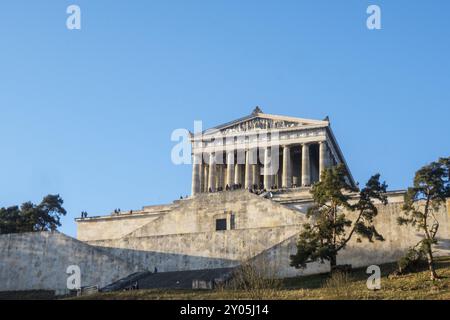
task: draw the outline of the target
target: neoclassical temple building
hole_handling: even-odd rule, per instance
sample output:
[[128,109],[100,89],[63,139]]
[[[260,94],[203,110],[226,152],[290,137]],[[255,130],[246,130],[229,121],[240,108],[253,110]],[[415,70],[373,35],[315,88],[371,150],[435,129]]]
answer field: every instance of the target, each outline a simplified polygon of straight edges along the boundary
[[[289,256],[295,252],[297,237],[307,219],[306,212],[313,202],[310,192],[312,185],[320,179],[320,173],[324,168],[342,163],[347,167],[349,184],[356,185],[332,130],[328,117],[323,120],[315,120],[268,114],[257,107],[247,116],[206,130],[190,134],[192,158],[192,196],[169,204],[145,206],[140,210],[126,211],[109,215],[77,219],[79,239],[91,245],[109,250],[125,260],[131,260],[142,268],[157,268],[162,271],[220,268],[235,266],[246,260],[264,258],[277,265],[280,275],[289,276],[326,271],[327,265],[314,264],[303,270],[297,270],[289,266]],[[388,193],[389,204],[385,206],[379,204],[379,213],[375,223],[386,241],[373,243],[352,241],[338,257],[338,262],[359,266],[394,261],[406,251],[409,245],[415,244],[418,237],[415,230],[397,227],[396,217],[401,211],[404,191],[392,191]],[[447,225],[448,214],[444,214],[440,225]]]
[[331,129],[328,117],[322,121],[267,114],[264,114],[260,108],[256,107],[250,115],[218,126],[203,132],[191,134],[193,167],[192,172],[192,196],[200,193],[220,191],[238,188],[253,189],[286,189],[310,186],[320,179],[320,173],[324,168],[342,163],[346,166],[349,173],[348,179],[351,184],[355,184],[335,137]]
[[[108,251],[123,260],[130,261],[141,269],[168,271],[225,268],[239,265],[242,261],[262,259],[276,265],[279,276],[290,276],[327,271],[327,264],[315,263],[300,271],[290,267],[289,256],[295,252],[298,235],[308,220],[306,214],[313,201],[310,191],[312,185],[320,179],[320,173],[324,168],[343,163],[347,168],[349,184],[357,187],[331,128],[329,119],[315,120],[268,114],[256,107],[250,115],[200,132],[191,133],[190,137],[192,149],[192,196],[168,204],[144,206],[141,210],[117,212],[106,215],[77,219],[78,239],[88,244]],[[419,240],[418,233],[412,228],[398,227],[396,217],[401,213],[404,191],[390,191],[388,195],[389,205],[377,204],[379,213],[374,222],[377,228],[386,240],[382,242],[352,241],[338,257],[338,262],[360,266],[394,261]],[[441,237],[449,238],[447,229],[450,212],[441,207]],[[450,243],[440,247],[449,254]]]

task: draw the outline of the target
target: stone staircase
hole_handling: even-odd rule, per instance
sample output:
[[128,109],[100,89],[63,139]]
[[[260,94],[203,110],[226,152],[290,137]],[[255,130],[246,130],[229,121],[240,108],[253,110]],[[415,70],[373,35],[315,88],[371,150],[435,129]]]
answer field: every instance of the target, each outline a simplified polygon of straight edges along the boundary
[[155,273],[149,272],[142,272],[134,273],[107,286],[101,289],[102,292],[138,289],[210,289],[214,288],[215,284],[228,281],[231,277],[235,268],[222,268],[218,269],[210,269],[186,271],[166,272]]
[[153,274],[150,272],[137,272],[129,275],[124,278],[118,280],[100,289],[101,292],[110,292],[115,291],[126,290],[137,289],[139,282],[143,279]]

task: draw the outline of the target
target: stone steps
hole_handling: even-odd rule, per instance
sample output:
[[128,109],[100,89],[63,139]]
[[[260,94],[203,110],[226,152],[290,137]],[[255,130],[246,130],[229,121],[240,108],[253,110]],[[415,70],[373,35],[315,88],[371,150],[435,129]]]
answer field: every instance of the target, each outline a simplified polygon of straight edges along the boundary
[[[214,283],[226,281],[232,276],[233,268],[221,268],[219,269],[209,269],[186,271],[167,272],[153,273],[149,272],[143,273],[134,273],[120,280],[101,289],[102,292],[116,291],[130,289],[193,289],[194,287],[201,288],[214,288]],[[201,285],[202,282],[205,285]]]

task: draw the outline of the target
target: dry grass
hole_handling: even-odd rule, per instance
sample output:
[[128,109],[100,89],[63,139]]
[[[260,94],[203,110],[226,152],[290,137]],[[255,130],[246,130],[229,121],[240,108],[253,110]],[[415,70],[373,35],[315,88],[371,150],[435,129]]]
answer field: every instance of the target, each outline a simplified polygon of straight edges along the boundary
[[[450,257],[437,258],[436,265],[438,274],[443,278],[439,281],[434,283],[429,280],[428,270],[424,270],[416,273],[393,278],[387,276],[395,269],[395,264],[386,264],[381,266],[382,274],[381,290],[375,291],[368,290],[366,286],[367,275],[365,269],[357,269],[348,274],[335,274],[331,277],[327,274],[285,279],[279,286],[265,285],[258,286],[256,291],[250,288],[227,287],[211,291],[177,290],[143,290],[107,293],[84,298],[89,299],[162,299],[166,300],[179,299],[195,300],[200,299],[211,299],[215,300],[226,299],[285,299],[289,300],[316,299],[414,299],[439,299],[450,300]],[[262,281],[258,276],[256,282]]]
[[350,274],[345,272],[335,272],[326,279],[322,287],[324,291],[328,292],[330,296],[336,299],[348,299],[352,297],[352,291],[351,287],[352,283],[352,278]]
[[251,300],[269,299],[272,297],[276,297],[278,293],[282,288],[283,283],[281,279],[275,279],[276,267],[265,261],[260,261],[259,263],[249,262],[244,262],[235,272],[232,280],[223,287],[218,290],[226,294],[232,293],[237,295],[233,298],[239,299],[240,292],[245,292]]

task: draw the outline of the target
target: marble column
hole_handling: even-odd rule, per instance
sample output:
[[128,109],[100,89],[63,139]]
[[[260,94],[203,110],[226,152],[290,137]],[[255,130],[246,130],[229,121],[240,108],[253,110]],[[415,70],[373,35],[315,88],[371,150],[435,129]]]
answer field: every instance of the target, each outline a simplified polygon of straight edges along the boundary
[[311,182],[310,171],[310,160],[309,145],[305,143],[305,144],[302,145],[302,186],[310,186]]
[[222,190],[225,190],[225,181],[227,173],[227,169],[224,164],[221,164],[220,167],[220,188],[221,186]]
[[192,187],[191,192],[192,196],[194,196],[200,192],[201,181],[200,178],[200,172],[201,168],[200,159],[201,159],[198,154],[194,154],[192,157],[192,162],[193,166],[192,171]]
[[284,146],[283,149],[283,158],[282,179],[282,187],[285,188],[291,188],[292,186],[292,177],[291,162],[290,147],[288,146]]
[[200,180],[199,193],[205,192],[204,191],[204,177],[205,165],[203,163],[202,158],[200,158],[201,163],[200,164]]
[[242,168],[240,164],[236,163],[235,165],[235,169],[234,184],[238,185],[239,184],[241,183],[241,170]]
[[257,163],[252,165],[253,169],[252,170],[253,175],[252,176],[252,186],[257,185],[255,186],[259,187],[260,169],[259,164]]
[[209,175],[209,165],[205,164],[204,165],[204,192],[208,192]]
[[208,193],[210,189],[213,192],[215,192],[216,188],[216,170],[215,157],[214,153],[210,153],[209,162],[209,174]]
[[227,179],[226,184],[231,188],[234,183],[234,151],[230,151],[228,152],[227,153]]
[[328,160],[327,153],[327,146],[325,141],[321,141],[319,144],[319,175],[321,178],[322,173],[325,169],[327,165]]
[[220,190],[221,187],[223,187],[223,181],[224,176],[223,171],[223,166],[220,164],[216,164],[216,173],[217,177],[216,182],[216,190]]
[[266,147],[264,153],[264,187],[266,190],[270,190],[272,186],[272,178],[270,165],[270,151],[269,147]]
[[253,175],[252,171],[252,167],[251,163],[252,159],[251,155],[252,151],[251,150],[247,150],[249,151],[246,151],[245,164],[245,181],[244,185],[246,189],[247,189],[251,188]]

